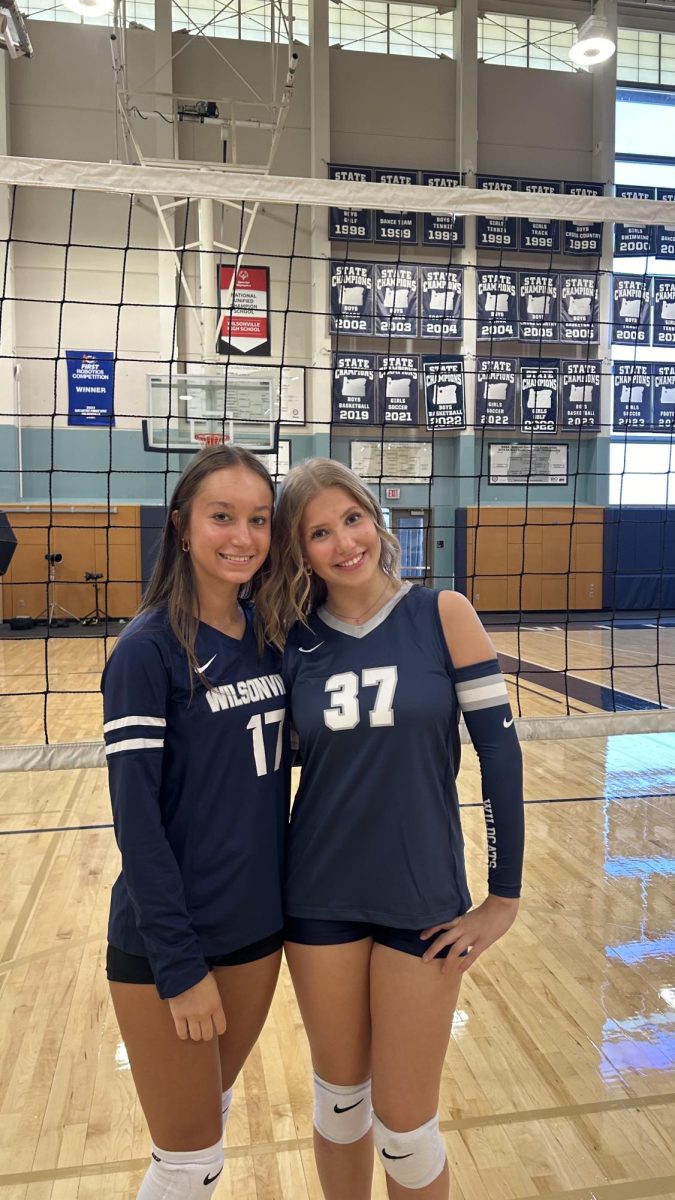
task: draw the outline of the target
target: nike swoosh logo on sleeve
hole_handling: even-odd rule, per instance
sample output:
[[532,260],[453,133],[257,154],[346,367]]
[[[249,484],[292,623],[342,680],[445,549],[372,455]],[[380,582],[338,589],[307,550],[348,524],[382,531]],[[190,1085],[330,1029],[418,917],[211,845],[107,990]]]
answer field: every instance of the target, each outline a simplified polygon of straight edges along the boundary
[[503,726],[505,729],[510,727],[512,726],[514,722],[514,718],[512,717],[508,722],[505,718],[503,721]]

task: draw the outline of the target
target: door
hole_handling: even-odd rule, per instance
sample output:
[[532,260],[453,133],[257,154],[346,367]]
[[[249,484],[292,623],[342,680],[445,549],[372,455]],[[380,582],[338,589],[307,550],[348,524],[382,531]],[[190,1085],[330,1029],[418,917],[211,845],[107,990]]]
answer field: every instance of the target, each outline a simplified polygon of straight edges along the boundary
[[391,530],[397,537],[401,545],[401,575],[402,579],[430,585],[433,574],[432,567],[432,535],[429,509],[400,509],[392,508],[391,513]]

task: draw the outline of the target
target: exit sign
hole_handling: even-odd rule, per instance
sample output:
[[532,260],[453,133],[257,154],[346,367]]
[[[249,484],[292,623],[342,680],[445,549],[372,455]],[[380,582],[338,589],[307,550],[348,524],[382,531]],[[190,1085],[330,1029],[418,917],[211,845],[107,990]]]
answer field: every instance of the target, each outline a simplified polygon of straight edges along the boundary
[[397,487],[387,487],[385,490],[386,499],[391,500],[396,500],[400,499],[401,489]]

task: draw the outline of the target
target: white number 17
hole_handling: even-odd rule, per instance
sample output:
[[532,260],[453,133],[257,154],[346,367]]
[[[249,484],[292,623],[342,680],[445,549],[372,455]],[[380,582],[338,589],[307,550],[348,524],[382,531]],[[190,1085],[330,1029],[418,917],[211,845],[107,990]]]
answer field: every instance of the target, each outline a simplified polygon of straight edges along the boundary
[[280,767],[283,745],[283,728],[286,713],[284,709],[265,712],[264,717],[260,714],[251,717],[246,728],[252,731],[254,760],[258,777],[268,774],[268,770],[265,745],[263,734],[263,718],[265,725],[277,723],[278,728],[273,771],[277,771]]

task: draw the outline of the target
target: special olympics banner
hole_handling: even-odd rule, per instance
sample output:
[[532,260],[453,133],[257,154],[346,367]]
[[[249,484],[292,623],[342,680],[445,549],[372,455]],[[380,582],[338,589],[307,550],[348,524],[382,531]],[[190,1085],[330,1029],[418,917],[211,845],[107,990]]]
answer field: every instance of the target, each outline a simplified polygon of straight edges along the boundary
[[[654,253],[654,226],[637,226],[621,224],[616,224],[614,231],[614,254],[618,257],[643,257]],[[621,184],[615,184],[615,193],[617,198],[623,198],[645,200],[653,200],[657,197],[655,187],[639,187],[635,185]]]
[[672,434],[675,430],[675,363],[653,363],[652,367],[653,377],[653,430],[660,432],[666,432]]
[[586,345],[598,342],[599,330],[599,278],[596,273],[560,273],[560,342]]
[[[488,217],[478,216],[476,222],[476,249],[509,250],[518,250],[517,229],[517,217]],[[478,175],[476,179],[476,187],[481,190],[508,192],[518,190],[518,180],[514,178],[491,175]]]
[[657,258],[675,260],[675,188],[657,187],[656,192],[657,199],[673,203],[673,223],[665,226],[657,226],[655,232],[655,254]]
[[[423,214],[423,230],[422,245],[448,247],[465,247],[465,216],[450,214]],[[461,178],[458,172],[422,172],[422,182],[424,186],[455,189],[461,185]]]
[[377,360],[379,411],[384,424],[391,424],[400,427],[419,425],[419,379],[420,361],[418,355],[379,355]]
[[[359,243],[372,241],[372,212],[367,209],[340,209],[331,207],[329,211],[329,240]],[[374,174],[373,169],[347,165],[329,164],[328,171],[328,179],[352,182],[373,182]]]
[[330,332],[369,336],[373,334],[373,264],[348,261],[331,261],[330,282]]
[[634,344],[649,345],[649,334],[650,312],[652,291],[650,278],[632,275],[614,275],[612,288],[613,304],[612,343],[616,345]]
[[476,408],[475,423],[477,427],[483,426],[511,429],[516,429],[516,379],[518,364],[515,358],[476,358]]
[[476,273],[477,299],[477,337],[479,341],[515,340],[518,336],[518,276],[515,270],[505,270],[499,271],[478,269]]
[[[413,212],[393,212],[379,209],[375,214],[375,241],[384,244],[404,243],[408,245],[417,245],[417,214]],[[417,185],[418,181],[418,172],[414,170],[401,170],[381,169],[375,168],[375,182],[390,184]]]
[[601,363],[597,360],[585,362],[577,360],[563,360],[560,364],[561,421],[562,431],[567,432],[582,430],[589,432],[600,432]]
[[[581,223],[566,221],[564,225],[563,242],[563,253],[567,255],[593,256],[601,254],[602,250],[603,226],[602,222],[592,223]],[[563,194],[574,196],[604,196],[604,187],[602,183],[566,181],[563,185]]]
[[372,354],[354,354],[339,352],[334,355],[333,376],[333,422],[343,425],[371,425],[377,423],[375,382],[376,356]]
[[675,276],[660,277],[656,276],[653,280],[654,323],[653,334],[653,345],[661,347],[675,347]]
[[520,362],[521,372],[521,430],[525,432],[546,433],[555,433],[557,428],[560,363],[558,359],[532,359],[522,358]]
[[271,350],[269,295],[269,269],[265,267],[239,267],[233,291],[234,266],[219,266],[219,334],[217,344],[217,354],[254,354],[258,356],[270,356]]
[[519,276],[519,294],[520,298],[519,319],[519,333],[521,341],[554,342],[558,341],[558,303],[559,281],[557,272],[538,272],[520,271]]
[[421,287],[421,337],[460,340],[463,335],[463,296],[464,274],[462,267],[430,266],[422,265],[420,269]]
[[66,358],[68,385],[68,426],[107,427],[114,426],[114,353],[109,351],[84,351],[66,350]]
[[422,363],[426,420],[427,430],[444,429],[462,429],[466,427],[464,396],[464,366],[462,357],[453,357],[423,356]]
[[613,367],[613,388],[614,394],[613,417],[613,426],[615,430],[650,430],[652,426],[652,367],[650,363],[636,362],[614,362]]
[[[521,217],[520,222],[519,248],[521,252],[560,253],[560,222],[556,220],[543,220]],[[559,182],[534,179],[520,179],[520,191],[538,194],[562,194],[562,184]]]
[[418,337],[418,267],[407,263],[398,262],[392,264],[374,263],[376,304],[375,321],[375,333],[379,336],[387,336]]

